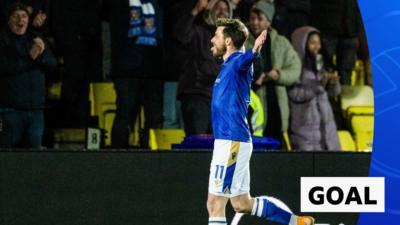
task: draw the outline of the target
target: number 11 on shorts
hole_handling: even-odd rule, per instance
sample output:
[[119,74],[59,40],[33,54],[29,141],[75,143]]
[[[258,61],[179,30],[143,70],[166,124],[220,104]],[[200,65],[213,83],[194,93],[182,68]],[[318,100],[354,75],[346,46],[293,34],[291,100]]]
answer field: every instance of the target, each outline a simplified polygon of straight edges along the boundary
[[218,179],[218,172],[219,174],[219,179],[222,179],[224,170],[224,166],[222,165],[216,165],[215,179]]

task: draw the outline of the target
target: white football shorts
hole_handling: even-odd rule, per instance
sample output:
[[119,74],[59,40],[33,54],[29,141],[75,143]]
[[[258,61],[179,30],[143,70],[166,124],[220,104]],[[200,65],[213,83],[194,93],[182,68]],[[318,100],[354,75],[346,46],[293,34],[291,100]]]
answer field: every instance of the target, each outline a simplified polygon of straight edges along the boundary
[[253,148],[252,143],[232,141],[228,140],[216,139],[214,143],[214,147],[210,170],[209,183],[209,193],[219,196],[228,197],[228,198],[237,196],[251,192],[250,191],[250,177],[249,164]]

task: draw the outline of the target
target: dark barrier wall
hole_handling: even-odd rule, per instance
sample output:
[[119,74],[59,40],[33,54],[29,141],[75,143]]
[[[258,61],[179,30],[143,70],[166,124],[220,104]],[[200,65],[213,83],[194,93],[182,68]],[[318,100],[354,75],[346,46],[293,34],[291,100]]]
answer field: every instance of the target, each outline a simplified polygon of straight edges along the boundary
[[[0,225],[135,225],[206,225],[208,220],[205,204],[207,193],[209,166],[211,157],[211,152],[166,152],[160,153],[138,152],[0,152]],[[300,211],[300,176],[368,176],[370,154],[357,153],[268,153],[262,152],[253,154],[251,162],[251,191],[253,195],[267,194],[280,199],[296,212]],[[340,214],[314,214],[320,223],[354,225],[359,215],[350,213]],[[246,225],[273,224],[245,217],[240,224]],[[228,208],[228,218],[233,217],[233,210]]]

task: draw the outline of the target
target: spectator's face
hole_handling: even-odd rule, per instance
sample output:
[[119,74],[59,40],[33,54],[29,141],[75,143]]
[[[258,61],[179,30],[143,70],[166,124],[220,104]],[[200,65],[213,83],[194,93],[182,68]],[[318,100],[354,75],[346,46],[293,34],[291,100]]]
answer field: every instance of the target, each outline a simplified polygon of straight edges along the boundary
[[212,46],[211,50],[214,57],[219,57],[223,56],[226,52],[226,47],[225,38],[223,34],[223,31],[224,27],[220,27],[222,26],[219,27],[218,26],[214,36],[211,41],[212,45]]
[[27,13],[25,11],[21,10],[17,10],[13,12],[13,13],[9,18],[8,25],[9,23],[10,30],[14,33],[18,35],[22,35],[25,34],[26,31],[28,26],[29,21],[29,17]]
[[258,36],[263,30],[267,30],[270,26],[270,23],[266,16],[262,13],[251,12],[250,15],[250,29],[252,33],[256,36]]
[[219,18],[228,18],[229,16],[229,9],[227,3],[224,1],[218,1],[214,6],[212,10],[212,14],[214,18],[218,19]]
[[318,54],[319,54],[321,47],[321,43],[320,36],[318,34],[314,34],[310,36],[308,40],[307,45],[308,52],[315,56]]

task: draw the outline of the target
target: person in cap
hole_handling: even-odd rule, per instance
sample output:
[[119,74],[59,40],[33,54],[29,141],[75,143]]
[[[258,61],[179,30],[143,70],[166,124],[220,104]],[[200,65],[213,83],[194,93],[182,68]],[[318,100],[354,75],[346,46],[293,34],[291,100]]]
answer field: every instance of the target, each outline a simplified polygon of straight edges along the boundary
[[50,50],[44,40],[36,34],[28,30],[29,20],[29,10],[27,6],[18,2],[11,5],[7,13],[8,25],[0,33],[0,147],[9,147],[40,148],[41,146],[44,127],[43,109],[45,105],[45,79],[44,75],[45,71],[56,68],[56,61]]
[[[29,29],[33,29],[34,31],[43,35],[48,35],[50,26],[49,28],[50,23],[48,21],[48,17],[50,9],[50,0],[19,0],[17,1],[25,5],[28,11],[30,24],[29,25]],[[10,6],[16,2],[16,0],[0,0],[0,26],[6,26],[8,21],[7,12]]]
[[287,131],[289,123],[289,103],[286,88],[294,83],[299,79],[301,71],[301,63],[297,54],[289,41],[283,36],[278,34],[276,30],[271,27],[271,22],[274,16],[275,9],[273,1],[262,0],[255,3],[252,7],[250,13],[250,20],[249,24],[250,30],[250,35],[248,40],[245,44],[246,48],[252,48],[253,38],[257,36],[264,30],[268,30],[268,34],[260,54],[260,58],[254,62],[254,80],[252,88],[260,98],[263,104],[264,109],[265,125],[263,135],[269,137],[282,141],[282,134]]

